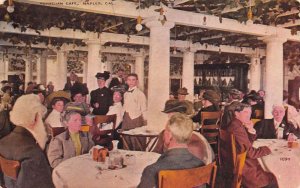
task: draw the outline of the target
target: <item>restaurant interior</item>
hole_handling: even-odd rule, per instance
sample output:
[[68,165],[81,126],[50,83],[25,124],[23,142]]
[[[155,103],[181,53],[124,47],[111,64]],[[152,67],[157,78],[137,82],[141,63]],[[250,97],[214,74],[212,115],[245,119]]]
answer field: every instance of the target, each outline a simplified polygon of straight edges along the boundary
[[[218,129],[215,142],[207,138],[212,136],[210,130],[206,137],[203,118],[197,125],[198,133],[211,153],[206,153],[205,167],[209,167],[209,179],[204,181],[211,187],[253,187],[244,183],[243,168],[251,152],[241,153],[240,148],[234,144],[238,138],[224,136],[219,130],[222,117],[234,89],[246,95],[252,92],[264,91],[263,106],[257,113],[263,113],[262,117],[251,118],[254,124],[263,119],[275,119],[274,110],[276,105],[282,104],[285,96],[283,91],[287,92],[290,107],[285,106],[285,121],[293,121],[295,128],[300,132],[300,115],[298,111],[300,107],[300,0],[295,0],[0,0],[0,81],[6,80],[10,83],[15,83],[20,74],[24,75],[24,85],[34,82],[48,87],[50,82],[54,87],[54,92],[62,91],[73,73],[77,74],[78,81],[85,84],[90,92],[99,87],[95,75],[107,71],[112,75],[117,74],[118,70],[122,70],[128,75],[135,73],[138,77],[138,87],[144,94],[147,100],[147,126],[123,132],[119,131],[123,147],[119,153],[114,149],[110,159],[124,160],[126,164],[114,170],[106,170],[105,163],[95,160],[96,149],[100,157],[100,148],[95,147],[86,154],[70,158],[53,168],[52,177],[55,187],[135,187],[139,184],[144,168],[160,159],[160,154],[153,152],[169,117],[165,113],[168,99],[182,88],[186,89],[185,99],[195,104],[200,101],[201,91],[215,90],[219,95],[220,113],[209,113],[207,119],[216,119],[214,130]],[[260,139],[250,143],[252,147],[258,148],[266,145],[271,148],[273,154],[257,159],[264,170],[273,173],[277,179],[277,187],[284,188],[300,187],[300,179],[291,175],[300,172],[299,160],[300,152],[298,145],[288,145],[288,140]],[[188,183],[205,179],[203,168],[189,175],[184,172],[174,172],[176,176],[186,177],[184,184],[180,184],[169,176],[156,178],[160,187],[193,187],[198,185]],[[230,149],[234,163],[231,169],[233,175],[231,185],[227,186],[222,177],[222,163],[219,144],[223,142],[231,143]],[[132,148],[126,137],[131,137],[140,147]],[[104,122],[113,122],[116,129],[116,119],[107,118]],[[0,173],[2,161],[0,148]],[[86,102],[90,101],[91,96],[87,95]],[[118,148],[117,143],[113,143],[113,148]],[[140,136],[147,142],[140,142]],[[19,175],[13,173],[16,180]],[[101,118],[97,123],[103,123]],[[196,180],[195,176],[201,177]]]

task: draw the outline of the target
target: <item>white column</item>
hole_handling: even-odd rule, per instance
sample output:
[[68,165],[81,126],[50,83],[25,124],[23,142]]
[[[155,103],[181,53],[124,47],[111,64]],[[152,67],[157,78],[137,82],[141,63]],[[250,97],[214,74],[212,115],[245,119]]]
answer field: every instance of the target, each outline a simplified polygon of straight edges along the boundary
[[61,49],[62,50],[57,51],[57,66],[59,81],[55,87],[56,87],[56,90],[61,90],[63,89],[65,84],[67,81],[67,52]]
[[96,39],[92,40],[87,40],[86,42],[88,46],[88,54],[87,73],[87,84],[89,91],[90,91],[94,90],[98,88],[97,81],[96,77],[94,76],[98,73],[96,72],[103,72],[101,62],[101,57],[100,53],[101,47],[100,39],[96,40]]
[[25,62],[25,89],[26,89],[28,82],[32,81],[32,63],[30,58],[24,58]]
[[83,83],[87,83],[87,62],[83,61],[82,60],[83,66]]
[[282,104],[283,100],[283,43],[286,42],[286,39],[272,36],[270,37],[266,37],[263,41],[267,43],[266,56],[266,73],[265,90],[266,94],[265,99],[265,118],[267,119],[272,118],[272,114],[271,113],[273,104]]
[[4,61],[5,67],[5,72],[4,70],[5,74],[5,80],[8,80],[9,64],[9,59],[5,59]]
[[250,90],[252,90],[259,91],[257,90],[261,89],[260,83],[261,81],[261,69],[260,58],[253,56],[251,56],[250,73]]
[[186,87],[188,90],[189,95],[188,95],[187,99],[189,100],[193,100],[194,92],[194,64],[195,54],[195,50],[184,50],[183,53],[183,64],[182,81],[182,87]]
[[132,55],[135,57],[135,72],[138,76],[139,80],[139,87],[143,92],[144,90],[144,65],[145,57],[144,53],[140,53]]
[[[1,58],[0,61],[0,81],[8,79],[4,76],[6,76],[5,70],[6,72],[5,65],[6,65],[5,62],[6,60],[3,58]],[[3,54],[2,52],[0,57],[4,56],[3,55]]]
[[40,61],[37,63],[40,63],[40,83],[45,84],[43,85],[47,85],[47,56],[46,51],[43,51],[40,57]]
[[36,66],[36,81],[39,85],[41,82],[41,56],[39,55],[37,55]]
[[149,65],[148,88],[148,126],[158,129],[163,129],[167,119],[167,116],[161,112],[163,109],[165,103],[169,96],[170,70],[170,28],[174,27],[174,23],[167,21],[163,24],[155,19],[156,20],[146,22],[146,26],[150,29],[150,35],[149,48],[150,46],[149,55]]

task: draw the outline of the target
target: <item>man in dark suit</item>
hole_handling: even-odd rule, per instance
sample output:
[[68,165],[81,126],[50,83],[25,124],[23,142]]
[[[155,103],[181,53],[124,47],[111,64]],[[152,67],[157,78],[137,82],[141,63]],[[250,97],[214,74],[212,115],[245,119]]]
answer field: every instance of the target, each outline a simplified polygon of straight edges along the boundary
[[81,84],[78,80],[78,76],[73,72],[71,72],[68,80],[63,89],[65,91],[72,91],[73,88],[80,87],[81,85]]
[[256,131],[257,137],[259,139],[273,139],[280,138],[287,139],[289,134],[292,133],[299,137],[299,132],[294,126],[294,125],[286,121],[284,117],[285,115],[285,110],[284,106],[280,105],[275,105],[274,104],[272,113],[273,117],[272,119],[264,119],[256,123],[254,127]]
[[33,94],[30,94],[19,97],[10,113],[10,119],[12,123],[16,125],[16,126],[12,132],[0,139],[0,155],[9,160],[15,160],[21,163],[16,181],[8,176],[4,175],[5,187],[13,187],[32,188],[36,187],[43,188],[54,188],[52,180],[50,167],[43,151],[47,140],[47,134],[42,119],[43,114],[46,112],[46,108],[41,103],[38,96]]
[[143,171],[140,184],[139,183],[138,188],[149,188],[158,187],[158,174],[160,170],[167,170],[186,169],[193,168],[201,166],[205,166],[203,162],[188,151],[187,143],[188,143],[193,131],[193,124],[191,119],[185,115],[180,113],[177,113],[172,116],[168,122],[165,130],[164,131],[164,144],[167,149],[167,151],[163,153],[157,161],[151,165],[147,166]]

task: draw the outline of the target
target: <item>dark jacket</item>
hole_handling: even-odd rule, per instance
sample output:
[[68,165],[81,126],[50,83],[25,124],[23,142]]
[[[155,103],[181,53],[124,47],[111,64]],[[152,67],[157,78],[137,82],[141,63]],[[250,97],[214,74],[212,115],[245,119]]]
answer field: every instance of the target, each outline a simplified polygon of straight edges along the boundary
[[[108,111],[110,106],[113,104],[113,100],[112,97],[113,95],[111,90],[106,87],[102,88],[99,88],[95,90],[92,91],[90,95],[91,95],[91,99],[90,103],[93,108],[94,108],[92,112],[95,115],[106,115]],[[99,103],[99,108],[96,108],[94,104],[96,103]]]
[[19,171],[18,176],[16,181],[8,177],[4,176],[5,183],[6,187],[10,188],[14,187],[23,188],[31,188],[35,187],[44,188],[54,188],[52,180],[51,171],[45,155],[30,132],[24,128],[17,125],[16,127],[11,133],[0,140],[0,155],[7,159],[12,160],[16,160],[21,162],[21,167]]
[[[201,123],[201,112],[215,112],[219,111],[219,107],[218,109],[215,105],[210,105],[212,106],[205,107],[200,110],[194,117],[192,117],[193,122],[196,122]],[[207,120],[203,123],[208,124],[212,124],[216,123],[216,120]]]
[[[254,129],[255,127],[257,138],[260,139],[276,139],[277,137],[275,128],[274,123],[274,119],[263,119],[255,124]],[[299,134],[292,124],[288,123],[283,120],[280,124],[279,127],[283,128],[283,139],[287,139],[289,133],[293,133],[297,136],[299,137]]]
[[143,172],[142,175],[140,185],[139,183],[138,188],[149,188],[158,187],[158,174],[160,170],[171,170],[188,169],[197,167],[204,166],[204,163],[199,159],[194,156],[185,148],[177,148],[175,149],[171,149],[167,151],[163,154],[160,157],[155,163],[146,167]]
[[[254,148],[252,145],[256,137],[256,134],[250,134],[242,124],[243,123],[239,120],[235,118],[228,125],[227,131],[231,133],[235,136],[236,143],[237,153],[239,153],[245,150],[247,151],[247,154],[244,168],[242,174],[242,186],[246,188],[254,188],[263,187],[272,183],[276,182],[276,179],[274,175],[263,170],[258,161],[258,158],[268,155],[268,149],[265,147]],[[226,157],[224,158],[229,158],[230,153],[224,153],[221,155]],[[223,163],[226,164],[226,161]]]

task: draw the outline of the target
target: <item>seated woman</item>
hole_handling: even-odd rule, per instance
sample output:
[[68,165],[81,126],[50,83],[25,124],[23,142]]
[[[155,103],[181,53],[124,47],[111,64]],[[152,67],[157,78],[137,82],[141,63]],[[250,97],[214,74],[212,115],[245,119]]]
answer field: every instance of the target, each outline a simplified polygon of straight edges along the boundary
[[[258,162],[258,158],[271,154],[271,150],[266,146],[255,148],[252,145],[256,137],[256,132],[250,119],[251,113],[251,106],[249,105],[234,101],[226,108],[227,112],[223,114],[228,116],[222,124],[227,126],[222,127],[222,128],[235,136],[236,145],[237,153],[240,153],[246,150],[247,152],[245,164],[242,175],[242,186],[246,188],[260,187],[264,187],[266,186],[274,188],[278,187],[276,177],[272,173],[264,171]],[[224,171],[229,170],[224,175],[232,174],[232,169],[227,165],[230,165],[231,161],[230,159],[231,153],[223,148],[221,151],[222,161],[224,161]],[[221,148],[227,146],[221,145]],[[223,177],[228,179],[230,177]]]
[[[121,95],[125,92],[125,88],[116,86],[115,86],[111,88],[114,91],[113,96],[113,105],[109,107],[109,112],[105,115],[111,115],[116,114],[116,125],[114,133],[114,137],[113,139],[117,140],[121,140],[116,130],[120,128],[123,120],[124,111],[122,103],[123,95]],[[105,130],[108,130],[113,129],[113,125],[114,124],[110,123],[108,124],[96,125],[91,128],[91,131],[93,135],[93,139],[95,143],[108,148],[108,149],[112,149],[112,139]]]
[[69,111],[71,112],[68,112],[64,115],[63,120],[67,128],[67,130],[53,138],[52,139],[49,145],[49,148],[47,154],[49,162],[52,168],[54,168],[60,163],[63,161],[72,157],[87,153],[88,153],[90,149],[94,146],[94,143],[90,134],[88,133],[84,133],[80,131],[81,127],[81,115],[77,112],[73,111]]
[[46,119],[45,122],[47,124],[51,127],[64,127],[63,122],[61,120],[61,115],[63,111],[66,99],[65,99],[61,97],[57,97],[53,99],[51,103],[52,109],[52,110]]

